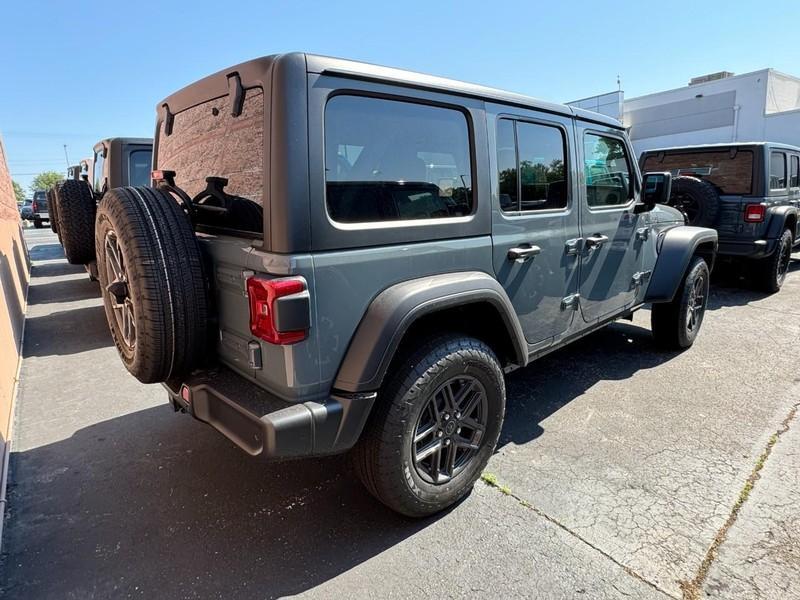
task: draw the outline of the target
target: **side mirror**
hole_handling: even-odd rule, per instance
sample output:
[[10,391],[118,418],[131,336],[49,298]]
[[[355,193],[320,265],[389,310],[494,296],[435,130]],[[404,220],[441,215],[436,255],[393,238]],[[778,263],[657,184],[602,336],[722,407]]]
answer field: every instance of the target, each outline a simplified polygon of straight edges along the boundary
[[645,174],[642,181],[642,200],[636,212],[646,212],[652,210],[656,204],[666,204],[670,198],[672,183],[672,174],[669,172],[651,172]]

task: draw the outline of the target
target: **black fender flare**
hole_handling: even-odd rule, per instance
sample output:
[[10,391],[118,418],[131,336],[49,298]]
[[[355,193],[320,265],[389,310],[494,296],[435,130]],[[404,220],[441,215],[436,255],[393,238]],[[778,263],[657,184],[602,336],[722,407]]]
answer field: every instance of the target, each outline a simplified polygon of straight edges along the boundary
[[797,207],[789,205],[772,207],[767,210],[767,215],[769,219],[768,227],[766,237],[768,239],[779,239],[783,232],[786,227],[787,220],[794,218],[794,227],[790,227],[793,237],[796,235],[798,211]]
[[715,229],[691,226],[676,226],[660,233],[657,242],[658,257],[651,276],[644,301],[654,303],[671,302],[680,286],[687,268],[692,257],[698,253],[698,248],[703,244],[713,243],[713,251],[710,257],[704,256],[707,260],[710,258],[709,268],[712,268],[718,245],[718,235]]
[[368,392],[377,390],[381,384],[396,350],[411,325],[422,316],[441,310],[473,303],[488,303],[499,313],[510,337],[514,351],[516,364],[524,367],[527,363],[527,344],[521,327],[511,302],[502,286],[491,276],[483,272],[470,271],[429,276],[398,283],[384,290],[373,299],[357,328],[340,367],[333,388],[346,392]]

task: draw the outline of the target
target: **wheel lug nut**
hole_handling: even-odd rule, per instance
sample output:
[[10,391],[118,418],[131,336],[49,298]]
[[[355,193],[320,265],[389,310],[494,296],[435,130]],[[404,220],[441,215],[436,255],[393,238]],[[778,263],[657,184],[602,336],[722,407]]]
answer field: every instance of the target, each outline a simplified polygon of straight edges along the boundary
[[444,420],[446,421],[450,419],[450,415],[446,413],[443,416]]
[[437,437],[441,437],[440,438],[443,436],[443,432],[441,430],[437,432]]
[[444,443],[445,443],[445,446],[449,446],[451,442],[450,438],[446,439]]
[[461,413],[457,413],[455,416],[456,419],[460,419],[461,417]]
[[460,427],[456,429],[456,434],[460,434],[461,433],[461,429]]

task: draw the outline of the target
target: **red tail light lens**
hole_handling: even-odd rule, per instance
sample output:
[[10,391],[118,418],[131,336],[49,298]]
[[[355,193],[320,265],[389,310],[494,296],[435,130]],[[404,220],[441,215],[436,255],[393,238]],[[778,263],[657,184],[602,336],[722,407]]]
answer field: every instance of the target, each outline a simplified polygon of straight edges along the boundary
[[38,212],[38,205],[37,201],[34,200],[32,203],[32,211],[34,212]]
[[744,222],[755,223],[763,222],[765,218],[766,208],[763,204],[749,204],[745,206]]
[[246,280],[250,306],[250,328],[252,334],[272,344],[285,345],[302,341],[306,336],[306,330],[278,331],[276,327],[274,316],[274,303],[279,298],[303,292],[306,288],[305,283],[302,279],[291,278],[283,279],[265,279],[257,277],[251,277]]

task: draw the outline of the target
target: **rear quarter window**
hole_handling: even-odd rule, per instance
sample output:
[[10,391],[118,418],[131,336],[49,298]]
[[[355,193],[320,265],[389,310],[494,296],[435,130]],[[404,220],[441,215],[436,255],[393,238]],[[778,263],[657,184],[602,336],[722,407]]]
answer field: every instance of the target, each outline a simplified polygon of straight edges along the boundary
[[455,109],[366,96],[338,95],[328,101],[325,111],[325,169],[327,210],[332,220],[343,223],[362,223],[451,218],[470,215],[473,211],[471,151],[469,125],[465,114]]

